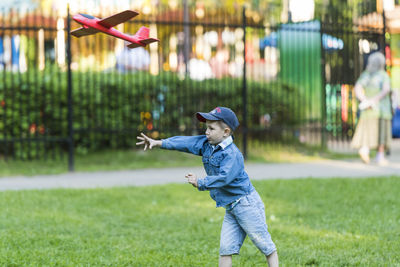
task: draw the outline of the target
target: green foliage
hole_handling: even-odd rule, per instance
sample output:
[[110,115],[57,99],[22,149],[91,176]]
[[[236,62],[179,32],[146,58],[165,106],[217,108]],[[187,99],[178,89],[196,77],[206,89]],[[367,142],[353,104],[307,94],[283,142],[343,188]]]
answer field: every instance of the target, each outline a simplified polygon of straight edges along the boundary
[[[85,190],[45,190],[0,192],[0,266],[217,266],[220,229],[224,213],[223,208],[215,209],[215,205],[206,192],[199,192],[188,185],[175,185]],[[398,266],[400,262],[400,219],[398,191],[400,184],[400,177],[357,179],[314,179],[258,181],[254,184],[266,206],[266,215],[270,233],[277,246],[281,265],[288,266]],[[265,258],[247,238],[239,255],[233,257],[233,266],[266,266]]]
[[[213,79],[200,82],[188,79],[181,79],[176,74],[164,72],[157,76],[153,76],[145,72],[126,73],[110,72],[73,72],[72,88],[74,143],[79,153],[106,148],[124,148],[134,146],[137,134],[142,131],[152,132],[153,137],[165,137],[174,134],[190,134],[203,132],[194,115],[198,111],[208,111],[217,106],[228,106],[236,112],[240,121],[243,121],[243,82],[239,79]],[[25,74],[3,73],[4,82],[0,84],[0,101],[4,101],[4,105],[0,106],[0,115],[3,115],[0,124],[0,139],[17,138],[34,141],[38,139],[55,141],[50,143],[44,142],[35,145],[35,150],[21,142],[14,142],[7,147],[7,154],[23,159],[39,157],[55,147],[61,150],[66,149],[68,133],[68,120],[67,73],[49,66],[45,71],[29,72]],[[278,81],[267,83],[249,82],[247,86],[248,96],[248,127],[256,129],[275,126],[290,127],[296,124],[296,112],[292,104],[298,94],[297,90]],[[272,118],[267,126],[260,124],[260,117],[268,113]],[[281,97],[290,94],[291,98]]]

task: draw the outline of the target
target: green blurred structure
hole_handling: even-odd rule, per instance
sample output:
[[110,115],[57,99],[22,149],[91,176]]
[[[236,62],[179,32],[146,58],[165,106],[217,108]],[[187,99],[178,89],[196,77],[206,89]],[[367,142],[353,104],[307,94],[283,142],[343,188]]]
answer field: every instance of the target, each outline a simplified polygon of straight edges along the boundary
[[322,86],[321,59],[321,28],[319,20],[310,22],[291,24],[283,24],[278,31],[278,45],[280,53],[280,78],[285,82],[295,87],[299,88],[302,99],[298,102],[300,106],[298,109],[302,120],[309,121],[321,120]]

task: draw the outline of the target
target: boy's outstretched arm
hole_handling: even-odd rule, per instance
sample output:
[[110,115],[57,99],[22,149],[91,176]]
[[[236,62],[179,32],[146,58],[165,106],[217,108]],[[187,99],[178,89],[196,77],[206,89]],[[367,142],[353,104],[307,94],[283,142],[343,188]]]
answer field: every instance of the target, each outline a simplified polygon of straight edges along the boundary
[[141,136],[137,136],[137,140],[138,139],[142,141],[136,143],[136,145],[144,145],[144,150],[148,149],[146,148],[152,149],[154,147],[161,146],[162,144],[162,140],[156,140],[149,137],[142,133],[141,132]]

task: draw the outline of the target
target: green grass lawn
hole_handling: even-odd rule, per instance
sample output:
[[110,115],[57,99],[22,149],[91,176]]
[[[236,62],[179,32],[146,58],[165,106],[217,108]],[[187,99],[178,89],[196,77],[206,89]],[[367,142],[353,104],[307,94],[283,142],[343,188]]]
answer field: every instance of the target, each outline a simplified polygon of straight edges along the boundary
[[[199,192],[189,185],[173,185],[82,190],[6,191],[0,193],[0,266],[217,266],[220,228],[224,210],[216,207],[206,192]],[[282,266],[400,266],[400,177],[352,179],[314,179],[257,181],[253,183],[266,204],[267,220],[271,234],[277,246]],[[233,258],[234,266],[262,266],[265,258],[247,239],[239,255]]]
[[[134,150],[110,150],[98,152],[94,152],[83,155],[77,154],[75,160],[75,170],[83,172],[99,171],[128,170],[144,168],[157,168],[178,167],[201,166],[201,158],[190,154],[173,151],[163,150],[157,148],[150,151]],[[352,157],[355,155],[322,152],[315,148],[303,146],[260,143],[253,143],[249,145],[248,162],[303,162],[327,158],[335,159]],[[58,174],[68,172],[67,154],[63,159],[53,160],[34,160],[28,161],[14,160],[10,159],[7,161],[0,159],[0,177],[22,175],[30,176],[42,174]]]
[[[75,171],[88,172],[99,171],[127,170],[149,168],[159,168],[193,166],[201,166],[201,158],[190,154],[173,151],[163,150],[157,148],[151,151],[133,150],[110,150],[90,153],[86,155],[81,155],[77,154],[75,158]],[[33,160],[29,161],[13,160],[4,161],[0,159],[0,177],[22,175],[30,176],[42,174],[58,174],[68,172],[68,164],[66,155],[64,159],[48,160]]]

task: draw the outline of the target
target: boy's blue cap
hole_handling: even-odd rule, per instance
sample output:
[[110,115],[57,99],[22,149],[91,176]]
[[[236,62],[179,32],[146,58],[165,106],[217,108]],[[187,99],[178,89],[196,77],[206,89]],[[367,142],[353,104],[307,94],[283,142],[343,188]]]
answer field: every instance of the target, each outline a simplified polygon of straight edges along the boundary
[[239,122],[236,115],[235,114],[232,110],[226,107],[217,107],[208,113],[197,112],[196,115],[197,119],[202,122],[206,122],[206,120],[214,121],[221,120],[228,125],[231,129],[233,131],[239,126]]

